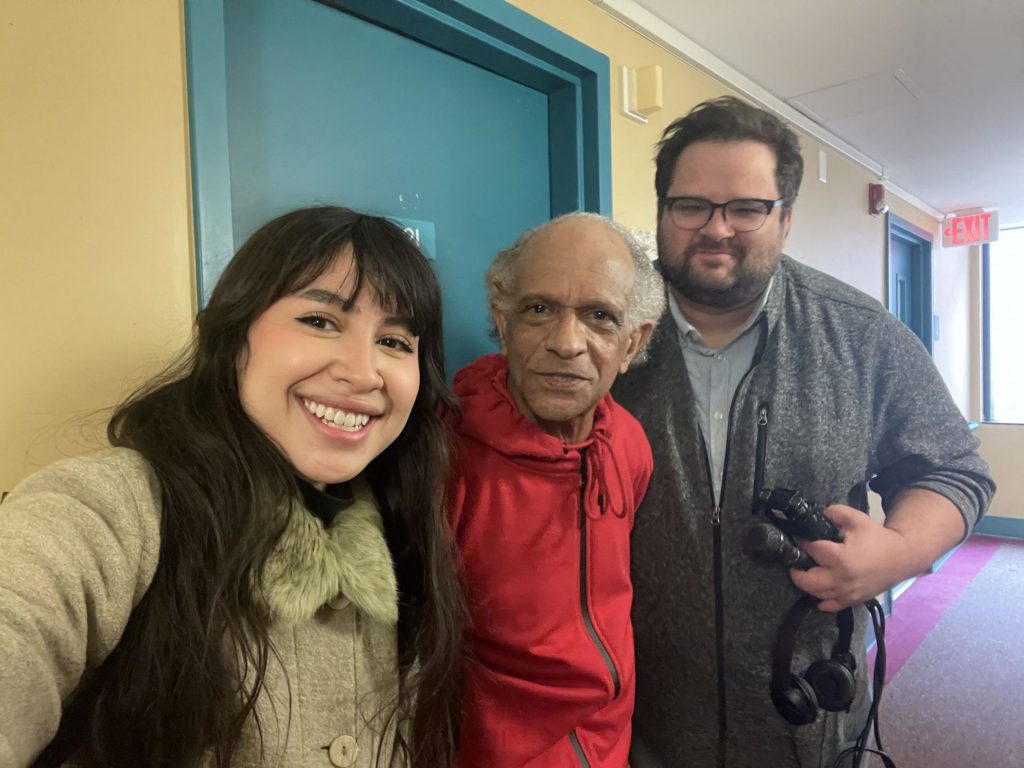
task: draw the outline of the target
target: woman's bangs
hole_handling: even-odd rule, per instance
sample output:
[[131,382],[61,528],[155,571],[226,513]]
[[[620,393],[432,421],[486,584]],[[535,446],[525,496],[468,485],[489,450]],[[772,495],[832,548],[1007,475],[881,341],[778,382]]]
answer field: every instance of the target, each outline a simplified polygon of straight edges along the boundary
[[435,276],[423,256],[402,231],[382,220],[369,219],[352,240],[355,266],[358,271],[355,297],[363,286],[368,285],[386,312],[409,319],[411,332],[420,337],[431,331],[439,333],[440,299]]
[[[294,266],[284,277],[282,289],[278,298],[298,293],[331,269],[338,261],[342,253],[351,242],[351,238],[347,234],[342,237],[325,238],[309,245],[306,254],[296,254],[296,258],[290,259]],[[347,306],[354,302],[362,287],[362,271],[358,258],[354,258],[351,267],[355,272],[355,287],[350,296],[344,297]]]

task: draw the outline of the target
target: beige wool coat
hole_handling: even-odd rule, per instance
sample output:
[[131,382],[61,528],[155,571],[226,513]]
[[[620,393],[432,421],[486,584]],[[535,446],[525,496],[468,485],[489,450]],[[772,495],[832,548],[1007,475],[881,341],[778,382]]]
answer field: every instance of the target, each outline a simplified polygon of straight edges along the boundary
[[[159,488],[151,468],[139,454],[127,449],[110,449],[95,456],[61,461],[24,480],[0,506],[0,768],[28,767],[56,733],[65,703],[84,674],[97,667],[117,644],[131,612],[145,594],[157,565],[160,535]],[[265,569],[266,599],[275,618],[270,638],[282,662],[271,661],[258,709],[263,733],[263,758],[254,728],[249,731],[234,764],[240,767],[277,766],[284,768],[371,767],[378,752],[381,702],[392,697],[397,685],[396,631],[397,599],[394,571],[380,516],[368,487],[355,483],[356,502],[327,528],[310,513],[295,514]]]

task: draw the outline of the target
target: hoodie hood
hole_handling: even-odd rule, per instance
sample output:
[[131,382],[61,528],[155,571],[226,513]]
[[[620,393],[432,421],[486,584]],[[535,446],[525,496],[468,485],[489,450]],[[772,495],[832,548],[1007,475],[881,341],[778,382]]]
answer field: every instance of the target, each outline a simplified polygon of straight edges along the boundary
[[[460,402],[462,414],[455,419],[454,429],[458,434],[484,444],[531,471],[559,473],[586,473],[585,505],[588,516],[595,518],[607,511],[622,517],[626,511],[628,489],[610,443],[614,419],[611,394],[606,394],[597,404],[591,434],[582,442],[571,444],[545,432],[522,415],[507,387],[508,367],[504,355],[492,354],[481,357],[458,372],[454,380],[454,391]],[[471,454],[463,460],[472,461]]]

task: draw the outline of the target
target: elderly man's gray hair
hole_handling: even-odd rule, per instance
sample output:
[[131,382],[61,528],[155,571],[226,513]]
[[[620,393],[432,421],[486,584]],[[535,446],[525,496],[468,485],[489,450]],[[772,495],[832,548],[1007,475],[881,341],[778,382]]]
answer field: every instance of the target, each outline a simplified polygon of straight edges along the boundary
[[[506,312],[510,310],[511,289],[515,283],[517,262],[524,249],[532,238],[549,227],[567,220],[576,219],[599,221],[621,237],[630,253],[634,266],[635,277],[626,318],[627,332],[631,332],[646,322],[657,323],[665,308],[666,296],[662,277],[652,262],[645,245],[626,228],[609,218],[595,213],[585,212],[571,212],[523,232],[510,247],[499,252],[485,275],[488,304],[496,310]],[[633,361],[640,362],[646,358],[646,350],[642,348]],[[492,322],[492,336],[498,337]]]

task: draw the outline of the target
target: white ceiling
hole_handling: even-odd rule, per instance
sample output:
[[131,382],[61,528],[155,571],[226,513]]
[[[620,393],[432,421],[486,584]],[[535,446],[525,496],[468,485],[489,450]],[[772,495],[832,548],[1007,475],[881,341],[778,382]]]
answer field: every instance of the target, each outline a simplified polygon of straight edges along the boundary
[[946,213],[973,208],[998,209],[1001,228],[1024,222],[1024,0],[668,0],[594,0],[631,23],[657,17],[711,56],[698,64],[713,72],[716,60],[803,114],[873,162],[893,184],[937,211]]

